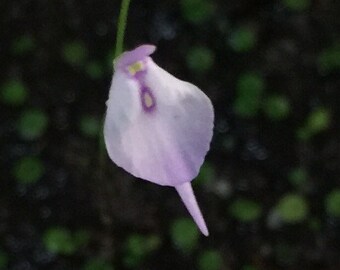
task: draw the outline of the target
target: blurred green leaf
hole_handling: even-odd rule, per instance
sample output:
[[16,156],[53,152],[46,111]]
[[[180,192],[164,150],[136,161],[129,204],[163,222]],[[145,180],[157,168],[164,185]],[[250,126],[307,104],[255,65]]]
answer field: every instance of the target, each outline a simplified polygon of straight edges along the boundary
[[144,242],[145,238],[143,235],[133,234],[128,237],[126,244],[126,249],[128,254],[139,258],[144,256],[146,252],[146,251],[144,248]]
[[319,107],[312,111],[308,117],[304,126],[297,131],[297,135],[299,139],[303,140],[307,140],[314,136],[315,135],[328,129],[331,123],[331,114],[329,110],[327,108],[323,107]]
[[339,218],[340,216],[340,189],[334,189],[333,191],[328,194],[326,198],[325,203],[326,212],[331,216]]
[[86,69],[87,74],[93,79],[99,79],[103,77],[104,73],[104,69],[102,65],[97,62],[91,62],[87,64]]
[[160,238],[156,235],[145,236],[137,234],[133,234],[128,237],[128,238],[125,244],[126,254],[124,258],[124,262],[127,267],[136,269],[135,268],[145,259],[146,256],[157,249],[161,243],[161,242]]
[[109,50],[107,57],[107,66],[110,70],[112,69],[114,65],[115,55],[115,51],[114,49],[110,51]]
[[252,265],[247,265],[243,266],[242,270],[257,270],[258,268]]
[[261,206],[257,203],[251,200],[243,198],[238,198],[240,199],[237,199],[230,205],[229,210],[232,216],[242,222],[251,222],[260,218],[261,214],[262,214],[262,210]]
[[31,51],[35,49],[35,41],[31,36],[27,35],[24,35],[20,37],[14,40],[14,41],[11,48],[12,53],[16,55],[22,55]]
[[232,135],[227,135],[224,137],[223,144],[222,142],[223,147],[227,152],[231,152],[233,150],[236,145],[236,138]]
[[42,111],[39,109],[31,109],[23,112],[18,122],[17,127],[19,133],[22,138],[28,140],[34,140],[42,136],[46,130],[48,123],[48,118],[46,114]]
[[8,261],[8,256],[5,252],[0,249],[0,269],[7,269]]
[[264,110],[268,118],[272,120],[277,121],[284,119],[289,115],[290,111],[290,106],[289,102],[287,98],[283,96],[274,95],[267,98],[264,105]]
[[197,246],[199,238],[199,232],[196,226],[192,220],[187,218],[180,218],[182,219],[178,219],[172,224],[171,231],[171,236],[172,240],[176,247],[180,249],[185,252],[189,252],[191,251]]
[[321,221],[317,218],[311,218],[309,221],[308,225],[309,229],[310,229],[315,232],[319,232],[321,230],[322,224],[321,226]]
[[28,92],[25,86],[21,81],[17,80],[11,80],[3,85],[2,84],[1,93],[1,100],[6,104],[17,106],[21,105],[26,101],[28,94]]
[[75,232],[74,231],[73,237],[72,235],[74,245],[78,247],[86,246],[90,239],[90,235],[88,231],[84,230],[79,230]]
[[297,194],[287,194],[281,198],[276,207],[276,209],[279,215],[284,222],[291,223],[297,223],[302,221],[306,219],[307,216],[309,211],[308,202],[301,196]]
[[103,259],[97,258],[91,258],[93,259],[88,260],[83,268],[83,270],[113,270],[114,268],[110,263]]
[[283,0],[283,4],[288,8],[292,10],[299,11],[303,11],[310,7],[310,0]]
[[221,255],[218,251],[212,250],[208,250],[206,251],[205,251],[199,256],[198,261],[198,269],[201,270],[218,270],[222,269],[223,265],[223,261]]
[[75,42],[68,43],[63,46],[62,53],[64,60],[69,64],[75,66],[79,66],[85,64],[85,62],[88,56],[88,51],[85,45],[80,41],[73,41]]
[[44,165],[43,164],[39,158],[35,157],[25,157],[17,161],[13,169],[13,173],[15,177],[20,183],[25,184],[31,184],[36,182],[41,178],[45,171]]
[[256,116],[261,106],[262,95],[264,91],[265,85],[263,78],[259,75],[255,73],[249,72],[250,73],[245,73],[240,76],[237,83],[236,89],[237,93],[236,99],[234,103],[234,107],[235,113],[244,118],[248,118]]
[[337,42],[328,48],[324,49],[320,54],[318,58],[318,63],[319,67],[322,72],[330,72],[334,70],[339,70],[340,68],[340,42]]
[[187,55],[186,61],[189,68],[191,70],[198,73],[203,73],[209,71],[212,67],[214,63],[214,55],[212,51],[207,47],[198,46],[196,47],[191,48]]
[[306,140],[310,139],[311,135],[309,131],[306,129],[308,128],[302,127],[298,129],[296,133],[297,138],[302,141],[306,141]]
[[331,122],[331,115],[327,108],[320,107],[313,111],[309,116],[307,120],[307,127],[310,132],[314,134],[318,133],[327,129],[328,129],[329,126]]
[[82,133],[86,136],[91,137],[97,137],[101,128],[101,121],[95,117],[90,115],[85,115],[87,116],[83,116],[80,121],[80,129]]
[[56,254],[67,255],[71,255],[75,253],[78,249],[84,246],[88,243],[89,239],[89,234],[84,231],[79,231],[72,234],[68,229],[60,227],[53,227],[44,232],[43,238],[43,242],[47,250],[51,252]]
[[288,178],[292,185],[297,188],[301,189],[302,187],[307,185],[308,172],[304,168],[300,167],[296,167],[298,168],[293,168],[290,172],[288,176]]
[[239,52],[245,52],[249,51],[255,47],[257,42],[257,34],[252,27],[246,26],[242,26],[237,29],[231,33],[231,35],[228,40],[229,44],[234,51]]
[[78,248],[74,245],[72,237],[70,231],[64,228],[54,227],[56,228],[51,228],[44,233],[43,238],[43,242],[47,250],[53,253],[65,255],[70,255],[74,253],[76,250]]
[[207,21],[211,18],[213,14],[215,9],[213,4],[211,1],[207,0],[181,0],[180,3],[181,10],[184,18],[190,22],[195,24],[199,24],[203,23]]
[[[295,264],[293,263],[297,261],[299,254],[298,256],[299,253],[296,245],[289,244],[282,241],[278,241],[275,245],[274,248],[274,252],[276,261],[281,264],[285,265],[287,265],[285,266]],[[282,269],[286,269],[289,267],[285,267]]]

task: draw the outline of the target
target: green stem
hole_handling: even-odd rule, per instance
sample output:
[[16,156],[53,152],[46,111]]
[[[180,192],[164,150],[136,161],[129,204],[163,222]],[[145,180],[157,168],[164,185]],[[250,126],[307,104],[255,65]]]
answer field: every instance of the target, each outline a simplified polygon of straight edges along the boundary
[[115,57],[118,57],[123,51],[124,38],[127,21],[128,13],[130,2],[130,0],[122,0],[118,23],[117,30],[116,42]]
[[[115,54],[115,58],[122,54],[124,45],[124,39],[127,21],[128,13],[130,2],[132,0],[122,0],[118,22],[117,28],[116,43]],[[103,174],[105,163],[106,154],[105,151],[105,146],[103,132],[101,132],[99,136],[99,164],[100,170]]]

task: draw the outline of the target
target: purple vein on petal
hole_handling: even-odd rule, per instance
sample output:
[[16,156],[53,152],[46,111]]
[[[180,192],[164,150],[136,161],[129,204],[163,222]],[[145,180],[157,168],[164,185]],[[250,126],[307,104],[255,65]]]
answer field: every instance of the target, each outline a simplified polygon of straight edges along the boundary
[[141,99],[142,107],[144,111],[149,112],[153,111],[156,105],[155,98],[152,92],[147,86],[142,83],[140,83],[140,95]]

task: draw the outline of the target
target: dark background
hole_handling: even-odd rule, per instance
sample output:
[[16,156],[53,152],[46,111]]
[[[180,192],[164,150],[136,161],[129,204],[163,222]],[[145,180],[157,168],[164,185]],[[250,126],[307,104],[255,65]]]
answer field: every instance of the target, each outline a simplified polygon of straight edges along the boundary
[[215,129],[211,149],[199,176],[193,183],[197,197],[211,234],[207,239],[199,233],[174,190],[135,179],[107,159],[104,169],[99,166],[99,136],[111,79],[116,27],[120,2],[112,0],[48,0],[0,0],[0,11],[0,269],[22,270],[41,269],[74,269],[97,270],[124,269],[188,269],[211,270],[239,269],[246,270],[275,269],[340,269],[340,139],[339,135],[340,95],[340,9],[338,0],[231,0],[131,1],[125,45],[128,50],[144,43],[156,44],[158,48],[153,58],[156,63],[179,78],[196,84],[209,96],[215,107]]

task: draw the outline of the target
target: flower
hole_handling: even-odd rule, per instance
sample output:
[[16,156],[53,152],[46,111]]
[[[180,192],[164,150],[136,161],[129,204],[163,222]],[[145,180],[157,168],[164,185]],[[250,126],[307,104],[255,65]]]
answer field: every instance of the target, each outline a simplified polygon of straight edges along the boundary
[[203,234],[208,236],[208,231],[195,197],[190,183],[197,175],[209,148],[213,132],[213,124],[214,116],[212,104],[208,97],[197,87],[187,82],[179,80],[155,64],[149,56],[155,51],[156,47],[152,45],[142,45],[131,51],[126,52],[115,61],[115,70],[107,103],[107,110],[104,127],[104,137],[107,150],[112,161],[136,177],[161,185],[175,187],[185,205]]

